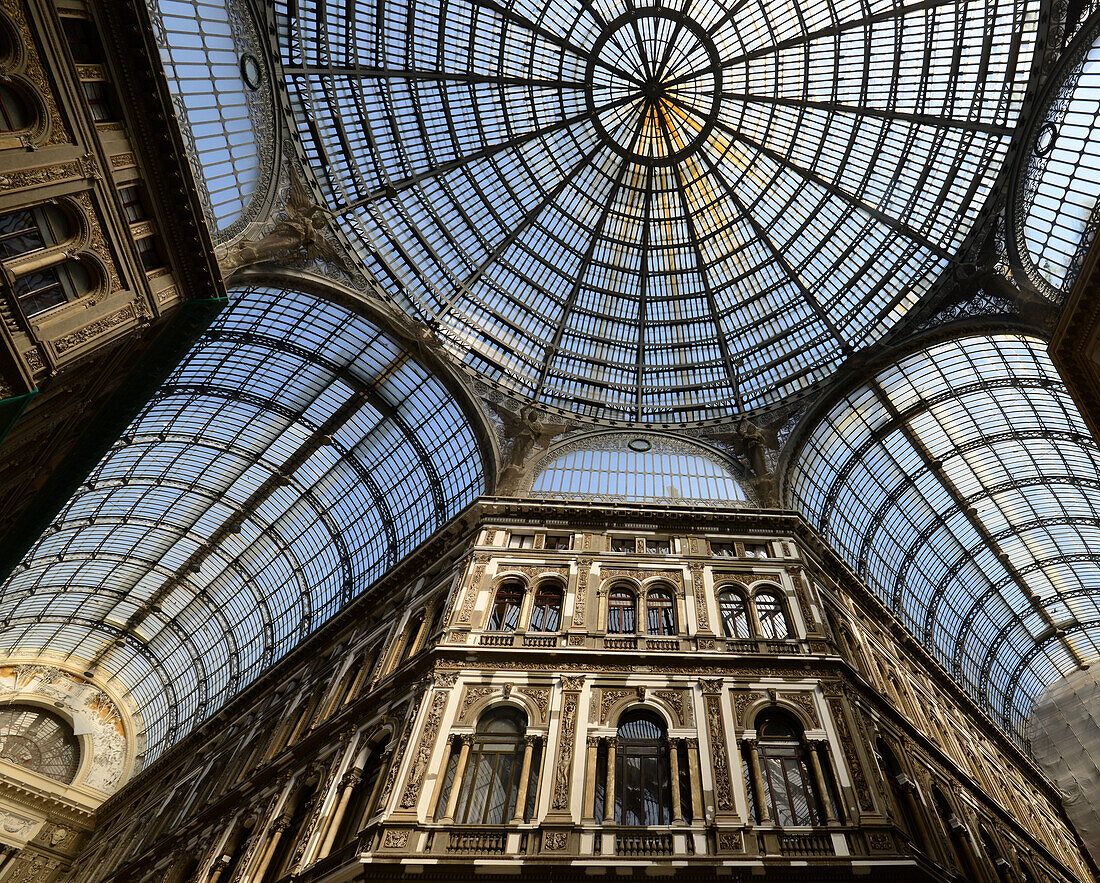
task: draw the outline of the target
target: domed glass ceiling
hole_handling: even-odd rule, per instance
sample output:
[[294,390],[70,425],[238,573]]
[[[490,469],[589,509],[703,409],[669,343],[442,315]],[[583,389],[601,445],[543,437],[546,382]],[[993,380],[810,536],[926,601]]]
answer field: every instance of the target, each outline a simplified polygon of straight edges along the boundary
[[833,405],[795,452],[788,478],[788,496],[910,630],[991,714],[1021,739],[1031,705],[1046,686],[1100,654],[1100,452],[1040,341],[1022,336],[978,336],[943,342],[902,359]]
[[77,658],[128,691],[142,712],[148,759],[156,756],[298,643],[485,490],[479,448],[468,419],[452,393],[394,338],[363,316],[310,294],[261,285],[242,290],[119,439],[0,589],[0,651],[45,651]]
[[829,375],[847,355],[879,339],[913,306],[957,255],[1002,164],[1031,66],[1038,2],[886,2],[782,3],[775,0],[516,0],[378,0],[334,3],[276,0],[281,58],[300,146],[328,205],[363,261],[405,310],[431,324],[474,372],[527,401],[591,418],[672,423],[709,419],[771,405]]

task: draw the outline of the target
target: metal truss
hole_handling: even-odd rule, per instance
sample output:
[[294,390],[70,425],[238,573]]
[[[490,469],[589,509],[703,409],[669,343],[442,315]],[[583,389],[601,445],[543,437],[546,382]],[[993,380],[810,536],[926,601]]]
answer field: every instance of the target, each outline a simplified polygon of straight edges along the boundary
[[259,674],[483,491],[482,456],[470,422],[449,390],[395,338],[357,313],[324,299],[286,288],[253,286],[235,292],[232,304],[147,405],[0,590],[0,647],[67,653],[129,689],[147,730],[147,758],[154,757]]

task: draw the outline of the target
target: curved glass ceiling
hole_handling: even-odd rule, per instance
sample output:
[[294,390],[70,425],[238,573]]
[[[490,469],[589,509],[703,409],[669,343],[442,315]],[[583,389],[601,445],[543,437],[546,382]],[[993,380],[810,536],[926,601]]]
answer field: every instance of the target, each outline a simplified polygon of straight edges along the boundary
[[1096,13],[1072,46],[1066,78],[1054,91],[1045,110],[1046,119],[1034,132],[1022,220],[1022,235],[1031,269],[1056,292],[1068,291],[1073,285],[1082,260],[1100,222],[1100,116],[1100,13]]
[[832,407],[798,450],[788,477],[788,496],[945,667],[1011,732],[1021,738],[1031,706],[1046,685],[1100,654],[1100,452],[1039,341],[1021,336],[967,337],[941,344],[902,359]]
[[1033,51],[1038,1],[785,3],[777,0],[521,0],[275,1],[280,53],[300,145],[325,198],[364,262],[409,313],[437,326],[451,348],[478,374],[523,399],[590,418],[671,423],[709,419],[770,405],[830,374],[848,354],[881,338],[914,304],[955,257],[998,173],[1018,115]]
[[244,77],[250,71],[242,65],[243,54],[234,31],[242,28],[231,21],[230,0],[148,0],[165,71],[186,136],[190,136],[193,167],[205,194],[213,232],[227,228],[243,214],[260,180],[260,152],[247,94],[260,86],[263,70],[255,56],[250,55],[257,78],[251,86]]
[[280,288],[254,287],[232,293],[233,301],[116,443],[0,591],[0,650],[46,651],[79,657],[126,688],[143,714],[149,757],[155,756],[313,630],[483,491],[480,453],[468,420],[451,393],[399,343],[359,314],[308,294]]

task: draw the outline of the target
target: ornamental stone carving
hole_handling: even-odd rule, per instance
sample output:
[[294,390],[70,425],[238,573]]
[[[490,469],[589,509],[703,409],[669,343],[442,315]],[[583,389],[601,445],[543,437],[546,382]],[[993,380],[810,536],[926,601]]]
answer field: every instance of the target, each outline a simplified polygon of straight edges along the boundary
[[[592,559],[583,557],[578,560],[578,574],[575,592],[575,599],[573,621],[573,626],[580,627],[585,626],[586,605],[588,586],[588,581],[591,569]],[[586,543],[589,538],[586,536]]]
[[546,687],[520,687],[517,692],[528,697],[534,705],[538,708],[540,716],[540,722],[545,722],[550,698],[550,689]]
[[408,780],[400,802],[401,809],[413,809],[416,804],[424,777],[427,771],[430,758],[440,727],[443,713],[448,697],[448,691],[438,690],[433,695],[432,703],[425,720],[423,733],[411,766]]
[[571,772],[573,758],[576,724],[578,709],[578,699],[575,692],[567,692],[563,699],[561,715],[560,733],[554,777],[552,809],[562,811],[568,809]]
[[833,699],[828,702],[835,729],[851,776],[859,807],[864,811],[873,811],[874,807],[872,795],[861,763],[852,740],[845,713],[842,700]]
[[[695,601],[697,625],[699,630],[708,632],[710,628],[704,587],[703,570],[702,565],[691,565],[692,588]],[[697,542],[693,540],[693,549]]]
[[466,588],[466,595],[464,599],[463,604],[456,622],[462,624],[469,624],[471,621],[472,613],[477,596],[480,590],[482,580],[485,570],[484,564],[478,564],[473,570],[470,581]]
[[566,847],[568,840],[568,836],[566,832],[556,832],[546,832],[544,836],[544,848],[553,851],[559,851]]
[[730,770],[721,705],[721,696],[715,693],[708,693],[704,698],[707,721],[707,729],[710,745],[714,778],[716,806],[719,811],[732,812],[734,807]]
[[480,702],[487,697],[492,695],[497,692],[497,689],[492,687],[466,687],[463,694],[462,702],[458,716],[458,723],[467,723],[469,714],[472,707]]

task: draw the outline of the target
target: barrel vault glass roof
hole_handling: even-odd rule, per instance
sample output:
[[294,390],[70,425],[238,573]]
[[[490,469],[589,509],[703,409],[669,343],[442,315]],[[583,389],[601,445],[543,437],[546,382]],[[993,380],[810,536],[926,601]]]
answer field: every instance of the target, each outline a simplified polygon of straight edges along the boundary
[[232,302],[85,482],[0,592],[0,649],[45,649],[91,663],[129,692],[143,715],[150,758],[184,734],[484,490],[477,442],[453,395],[405,349],[363,316],[298,291],[254,286],[232,293]]
[[1002,165],[1030,73],[1039,12],[1036,0],[780,2],[776,0],[370,0],[275,0],[278,44],[297,137],[327,203],[362,259],[410,313],[435,325],[470,369],[524,399],[592,418],[672,423],[714,418],[773,404],[829,375],[847,355],[883,337],[955,260]]
[[1010,732],[1020,736],[1032,705],[1044,686],[1100,655],[1100,452],[1039,341],[1024,336],[967,337],[937,345],[904,358],[834,404],[803,445],[790,475],[790,502],[803,509],[895,613]]

